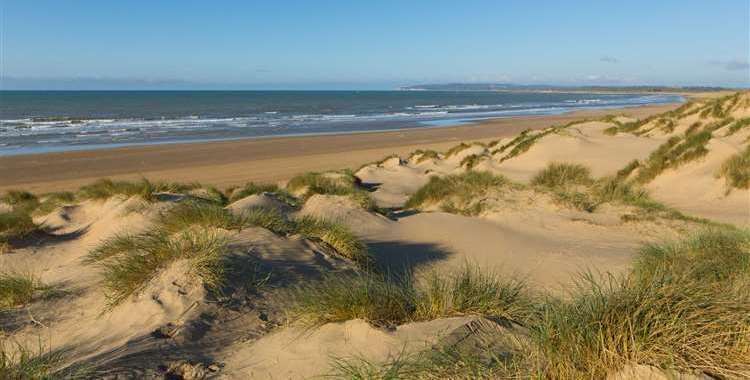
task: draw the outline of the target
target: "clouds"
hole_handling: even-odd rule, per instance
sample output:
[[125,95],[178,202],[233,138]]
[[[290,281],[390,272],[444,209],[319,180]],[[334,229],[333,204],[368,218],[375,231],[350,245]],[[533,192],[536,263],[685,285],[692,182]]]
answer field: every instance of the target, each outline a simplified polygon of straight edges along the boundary
[[750,70],[750,64],[747,60],[735,59],[730,60],[715,60],[709,61],[709,64],[715,66],[720,66],[729,71],[740,71],[744,70],[745,71]]
[[604,55],[606,56],[602,56],[599,60],[602,62],[609,63],[617,63],[620,61],[616,58],[611,56]]

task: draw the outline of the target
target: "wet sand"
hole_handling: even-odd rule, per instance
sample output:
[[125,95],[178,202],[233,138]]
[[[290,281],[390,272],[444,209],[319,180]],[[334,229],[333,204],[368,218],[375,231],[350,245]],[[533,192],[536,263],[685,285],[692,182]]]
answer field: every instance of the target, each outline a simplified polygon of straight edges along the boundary
[[452,127],[430,128],[383,132],[299,137],[282,137],[214,142],[141,146],[97,150],[0,157],[0,190],[15,188],[38,192],[71,190],[99,178],[134,179],[144,177],[158,181],[201,182],[221,187],[239,185],[249,181],[264,182],[279,182],[301,172],[355,168],[393,153],[405,155],[416,149],[428,149],[445,150],[461,141],[487,141],[516,134],[526,129],[539,129],[577,119],[619,113],[640,118],[676,108],[678,104],[620,109],[580,111],[562,115],[518,117],[488,120],[480,123]]

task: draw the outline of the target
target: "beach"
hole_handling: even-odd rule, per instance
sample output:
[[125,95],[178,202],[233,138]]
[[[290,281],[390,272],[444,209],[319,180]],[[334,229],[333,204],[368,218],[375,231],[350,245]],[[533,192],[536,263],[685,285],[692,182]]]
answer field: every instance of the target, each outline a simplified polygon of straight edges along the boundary
[[249,181],[264,182],[279,182],[306,171],[321,171],[348,168],[355,169],[364,164],[391,154],[406,154],[417,149],[444,150],[462,141],[486,141],[514,135],[526,129],[540,129],[583,118],[596,118],[611,114],[624,114],[638,119],[675,108],[678,104],[578,111],[560,115],[515,117],[492,119],[472,124],[450,127],[423,128],[394,131],[296,137],[276,137],[215,142],[170,144],[81,151],[0,157],[0,190],[18,188],[38,192],[71,190],[102,177],[121,179],[137,179],[143,177],[160,181],[203,182],[222,187],[241,185]]
[[[497,119],[469,125],[385,132],[254,139],[0,157],[1,186],[12,190],[0,194],[0,333],[0,357],[42,346],[56,372],[98,378],[268,379],[349,378],[361,368],[390,368],[393,357],[417,379],[458,378],[480,371],[480,378],[551,378],[654,379],[711,373],[723,378],[748,378],[750,303],[747,292],[750,244],[750,91],[676,104]],[[650,360],[632,361],[629,355],[601,343],[634,341],[641,353],[662,346],[685,363],[672,367]],[[697,359],[685,342],[700,342],[701,356]],[[498,366],[483,358],[498,356],[511,365]],[[588,356],[573,362],[582,349]]]

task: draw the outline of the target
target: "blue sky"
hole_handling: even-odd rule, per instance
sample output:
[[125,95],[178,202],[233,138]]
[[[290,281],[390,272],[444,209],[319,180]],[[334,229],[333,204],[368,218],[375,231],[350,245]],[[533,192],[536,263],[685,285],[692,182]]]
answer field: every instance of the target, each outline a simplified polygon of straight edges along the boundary
[[750,0],[578,1],[281,1],[84,1],[0,0],[1,28],[0,74],[3,88],[193,88],[386,89],[408,84],[446,82],[497,82],[563,84],[648,84],[750,86],[750,25]]

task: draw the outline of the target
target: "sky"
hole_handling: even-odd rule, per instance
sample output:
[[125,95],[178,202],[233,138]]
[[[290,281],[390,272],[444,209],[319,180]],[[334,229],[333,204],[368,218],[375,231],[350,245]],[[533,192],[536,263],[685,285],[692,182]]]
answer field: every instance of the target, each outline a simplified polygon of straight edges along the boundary
[[0,89],[390,89],[413,84],[459,82],[576,85],[673,85],[750,86],[750,0],[511,1],[433,0],[386,1],[285,1],[158,1],[0,0]]

